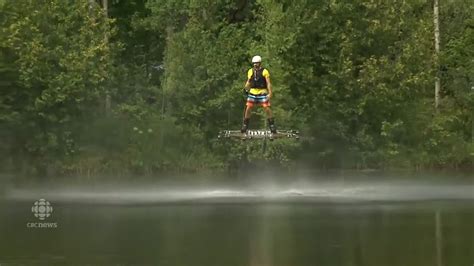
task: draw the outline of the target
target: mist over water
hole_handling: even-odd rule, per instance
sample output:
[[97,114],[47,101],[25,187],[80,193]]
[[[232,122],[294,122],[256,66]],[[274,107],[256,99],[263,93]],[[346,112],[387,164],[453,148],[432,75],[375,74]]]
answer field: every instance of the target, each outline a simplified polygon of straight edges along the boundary
[[[289,175],[278,173],[256,174],[236,177],[213,176],[175,176],[158,180],[148,179],[88,181],[53,181],[25,184],[6,182],[0,200],[0,264],[13,265],[194,265],[203,266],[282,265],[337,265],[392,266],[410,265],[425,266],[471,265],[474,261],[474,185],[472,175],[441,175],[419,174],[412,175],[369,173],[328,173]],[[32,214],[32,207],[41,199],[48,201],[53,210],[49,217],[40,220]]]
[[148,179],[135,181],[109,182],[94,182],[90,184],[82,183],[68,184],[63,181],[50,182],[43,184],[5,187],[4,196],[6,200],[14,200],[29,201],[40,198],[47,198],[52,201],[88,204],[156,204],[185,202],[192,203],[215,203],[302,202],[369,202],[373,201],[398,202],[424,200],[462,200],[467,201],[474,200],[474,178],[468,175],[439,177],[421,175],[416,178],[403,176],[377,174],[369,175],[321,175],[313,177],[303,176],[284,176],[276,174],[257,174],[237,179],[217,177],[208,178],[202,177],[167,178],[157,181],[153,181]]

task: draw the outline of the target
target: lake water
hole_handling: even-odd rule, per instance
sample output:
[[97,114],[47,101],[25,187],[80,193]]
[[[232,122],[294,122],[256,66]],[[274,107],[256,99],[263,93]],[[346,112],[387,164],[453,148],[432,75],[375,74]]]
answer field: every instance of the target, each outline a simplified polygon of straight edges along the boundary
[[[343,181],[300,182],[279,184],[223,185],[196,184],[192,186],[175,185],[86,186],[8,187],[3,190],[0,206],[0,265],[184,265],[228,266],[261,265],[396,266],[422,265],[474,266],[474,186],[470,178],[459,182],[383,181]],[[49,216],[42,220],[34,216],[40,212],[31,209],[40,198],[49,202]]]

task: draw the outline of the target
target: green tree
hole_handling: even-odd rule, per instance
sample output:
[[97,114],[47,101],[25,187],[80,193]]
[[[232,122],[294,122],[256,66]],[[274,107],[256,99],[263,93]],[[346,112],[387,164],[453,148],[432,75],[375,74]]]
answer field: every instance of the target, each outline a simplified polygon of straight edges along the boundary
[[0,35],[3,54],[7,54],[10,67],[14,68],[17,74],[9,80],[16,86],[6,86],[2,92],[2,119],[10,126],[11,151],[15,151],[26,162],[35,164],[38,170],[44,171],[47,165],[74,152],[74,137],[79,131],[80,123],[86,121],[96,111],[101,109],[99,100],[109,79],[112,60],[112,47],[106,40],[113,32],[110,21],[103,16],[99,7],[92,6],[86,1],[7,1],[2,8],[3,17]]

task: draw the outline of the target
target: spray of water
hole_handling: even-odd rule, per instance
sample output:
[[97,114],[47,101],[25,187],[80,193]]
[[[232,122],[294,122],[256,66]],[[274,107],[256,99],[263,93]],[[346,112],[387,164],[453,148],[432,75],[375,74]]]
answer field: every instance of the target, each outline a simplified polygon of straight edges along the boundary
[[128,184],[81,186],[66,186],[26,188],[9,188],[4,193],[4,197],[9,200],[35,200],[39,198],[46,198],[51,201],[60,202],[98,204],[157,204],[186,202],[199,203],[241,203],[264,202],[364,202],[377,201],[394,202],[436,200],[453,200],[474,201],[474,184],[470,182],[442,182],[403,180],[358,180],[348,179],[309,181],[303,178],[297,180],[278,182],[271,178],[258,178],[251,182],[235,182],[224,184],[218,184],[207,182],[196,183],[188,182],[172,183],[136,184],[132,185]]

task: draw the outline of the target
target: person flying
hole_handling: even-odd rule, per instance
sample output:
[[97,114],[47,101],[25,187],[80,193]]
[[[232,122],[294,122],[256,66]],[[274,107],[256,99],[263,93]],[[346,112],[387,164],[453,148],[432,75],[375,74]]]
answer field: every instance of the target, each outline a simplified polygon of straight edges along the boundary
[[247,75],[247,79],[244,89],[247,95],[246,105],[242,128],[241,129],[241,133],[246,133],[248,129],[249,124],[252,110],[255,105],[261,105],[264,109],[267,115],[268,123],[271,133],[274,134],[277,132],[274,120],[270,106],[270,100],[272,96],[272,86],[268,69],[262,67],[262,59],[258,54],[252,58],[253,67],[248,70]]

